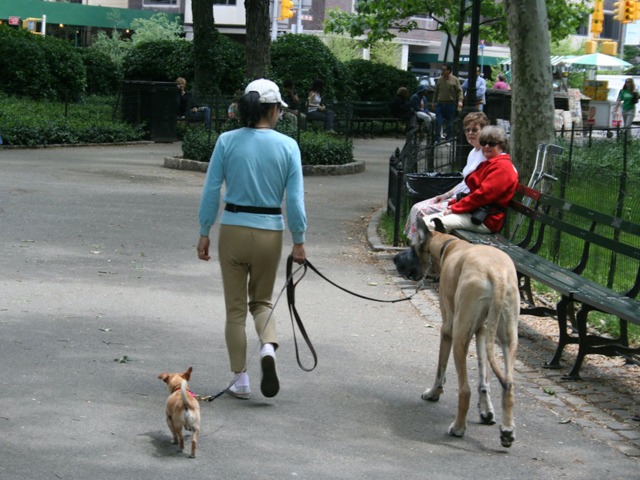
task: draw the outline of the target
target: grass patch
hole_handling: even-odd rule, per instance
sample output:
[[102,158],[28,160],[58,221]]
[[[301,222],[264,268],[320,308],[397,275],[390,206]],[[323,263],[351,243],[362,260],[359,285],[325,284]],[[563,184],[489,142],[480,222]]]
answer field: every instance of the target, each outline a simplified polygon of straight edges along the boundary
[[[394,225],[394,216],[385,211],[381,216],[379,223],[377,227],[377,232],[380,238],[381,242],[385,245],[393,245]],[[401,230],[399,235],[399,239],[400,245],[409,245],[410,243],[409,239],[404,234],[402,230],[403,225],[401,225]]]

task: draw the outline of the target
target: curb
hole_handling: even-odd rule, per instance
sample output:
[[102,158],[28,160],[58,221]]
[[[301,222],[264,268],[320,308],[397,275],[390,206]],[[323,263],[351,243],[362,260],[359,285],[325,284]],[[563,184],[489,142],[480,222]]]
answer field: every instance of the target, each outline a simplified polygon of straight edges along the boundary
[[135,146],[153,144],[159,142],[144,140],[139,141],[106,143],[79,143],[57,144],[20,145],[0,145],[0,150],[7,149],[5,150],[34,149],[59,148],[93,147],[125,146]]
[[[357,161],[342,165],[303,165],[303,176],[332,176],[356,174],[364,172],[365,168],[365,161]],[[208,167],[209,163],[200,161],[186,159],[177,156],[175,157],[165,157],[164,162],[164,167],[172,169],[193,171],[206,172]]]

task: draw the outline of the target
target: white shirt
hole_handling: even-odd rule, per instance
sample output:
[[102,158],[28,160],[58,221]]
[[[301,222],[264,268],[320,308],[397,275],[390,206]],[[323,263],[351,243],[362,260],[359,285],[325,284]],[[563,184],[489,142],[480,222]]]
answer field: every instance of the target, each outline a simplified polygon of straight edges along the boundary
[[[465,178],[471,173],[476,170],[479,164],[486,160],[486,158],[483,154],[481,149],[474,149],[468,154],[467,162],[462,172],[463,178]],[[463,179],[455,188],[454,191],[454,196],[460,193],[468,193],[469,189]]]

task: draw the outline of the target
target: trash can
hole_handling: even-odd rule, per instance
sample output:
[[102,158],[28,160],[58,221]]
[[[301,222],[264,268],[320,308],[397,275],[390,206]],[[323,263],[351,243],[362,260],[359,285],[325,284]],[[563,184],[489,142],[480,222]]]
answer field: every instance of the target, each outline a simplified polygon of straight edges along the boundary
[[124,120],[133,124],[145,123],[152,141],[160,143],[169,143],[177,141],[177,111],[178,93],[175,83],[171,82],[137,81],[124,81],[122,88],[122,115]]
[[428,199],[448,191],[463,180],[462,173],[451,173],[427,172],[425,173],[413,173],[405,175],[405,183],[407,194],[410,199],[412,204]]

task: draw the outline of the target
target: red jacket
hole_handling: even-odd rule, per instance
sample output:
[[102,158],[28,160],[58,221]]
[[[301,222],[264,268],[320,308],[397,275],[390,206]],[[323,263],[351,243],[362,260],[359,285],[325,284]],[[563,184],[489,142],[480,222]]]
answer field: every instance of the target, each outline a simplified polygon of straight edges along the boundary
[[[450,207],[453,213],[469,213],[485,205],[492,205],[505,208],[514,195],[518,182],[518,174],[508,154],[504,153],[480,163],[476,170],[467,176],[465,180],[470,192],[467,196],[456,202],[452,203]],[[500,231],[503,225],[505,216],[504,211],[493,212],[493,208],[483,224],[493,232]]]

